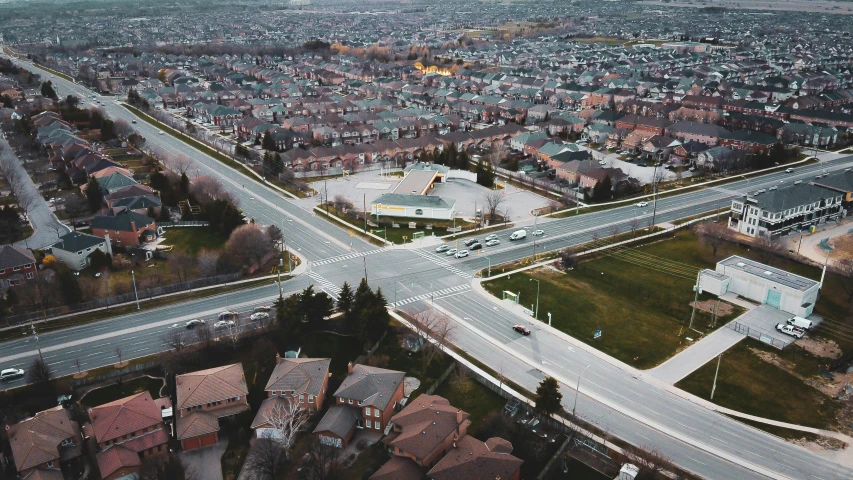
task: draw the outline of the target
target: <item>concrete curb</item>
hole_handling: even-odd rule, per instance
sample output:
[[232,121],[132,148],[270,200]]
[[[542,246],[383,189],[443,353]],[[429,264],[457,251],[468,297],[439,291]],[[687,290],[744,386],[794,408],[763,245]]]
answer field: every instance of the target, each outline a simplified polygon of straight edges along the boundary
[[[340,223],[353,232],[357,232],[368,236],[383,243],[384,246],[388,246],[395,245],[391,242],[388,242],[374,234],[369,232],[365,232],[360,228],[323,210],[319,207],[315,207],[311,210],[314,212],[317,212],[322,214],[331,220]],[[351,235],[355,235],[354,233]]]

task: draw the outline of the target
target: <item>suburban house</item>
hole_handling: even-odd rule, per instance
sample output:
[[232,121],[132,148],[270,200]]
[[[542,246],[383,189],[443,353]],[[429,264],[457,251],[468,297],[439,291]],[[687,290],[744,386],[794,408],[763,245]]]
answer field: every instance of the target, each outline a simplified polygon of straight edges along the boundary
[[838,219],[842,214],[842,199],[845,195],[835,190],[822,186],[810,184],[795,184],[778,188],[774,187],[767,191],[751,192],[745,199],[741,198],[733,200],[728,226],[739,233],[753,237],[764,236],[773,237],[797,230],[804,230],[811,226]]
[[93,218],[91,223],[92,235],[114,242],[116,246],[122,247],[135,246],[155,240],[163,232],[157,226],[155,220],[147,216],[131,211],[124,210],[110,215],[98,215]]
[[239,363],[176,376],[176,404],[177,438],[185,451],[218,443],[219,419],[241,413],[249,409],[247,398],[248,390],[242,364]]
[[83,426],[87,439],[93,437],[99,450],[95,455],[102,480],[114,480],[136,472],[141,464],[141,459],[147,456],[168,452],[169,434],[162,419],[162,410],[171,408],[171,403],[168,397],[153,400],[147,391],[89,409],[88,415],[91,422]]
[[85,269],[90,263],[90,256],[96,249],[106,254],[112,254],[111,245],[103,238],[75,231],[66,234],[60,237],[58,242],[54,244],[50,247],[51,254],[74,271],[79,271]]
[[429,467],[437,463],[439,459],[454,447],[456,443],[467,434],[467,429],[471,422],[467,413],[450,405],[449,401],[442,397],[422,394],[391,419],[392,431],[381,440],[386,444],[393,455],[410,459],[422,467]]
[[511,443],[501,438],[493,437],[484,442],[469,436],[465,436],[428,472],[427,477],[431,480],[492,480],[496,479],[507,480],[518,480],[520,476],[520,468],[524,461],[510,454],[513,448]]
[[695,163],[696,167],[701,167],[713,170],[718,170],[727,165],[730,160],[734,157],[734,153],[730,148],[723,146],[716,146],[718,147],[713,147],[699,153],[696,158]]
[[0,246],[0,287],[6,287],[15,285],[19,285],[34,278],[38,274],[37,270],[35,257],[29,249],[19,247],[8,244]]
[[26,419],[14,425],[6,425],[6,432],[12,452],[12,458],[20,478],[28,478],[63,479],[62,471],[70,471],[77,468],[79,458],[82,454],[83,441],[78,424],[69,418],[69,411],[60,406],[37,413],[34,417]]
[[313,432],[321,443],[341,448],[346,447],[356,429],[368,429],[380,432],[387,426],[404,394],[403,389],[404,372],[390,370],[357,364],[353,366],[351,362],[348,367],[348,375],[334,394],[335,404],[326,413]]
[[322,407],[328,386],[330,359],[294,358],[284,358],[276,354],[276,365],[265,388],[268,396],[262,403],[251,425],[256,438],[273,438],[278,435],[277,430],[270,425],[269,416],[275,410],[278,405],[285,407],[292,403],[296,402],[300,408],[311,413],[319,411]]

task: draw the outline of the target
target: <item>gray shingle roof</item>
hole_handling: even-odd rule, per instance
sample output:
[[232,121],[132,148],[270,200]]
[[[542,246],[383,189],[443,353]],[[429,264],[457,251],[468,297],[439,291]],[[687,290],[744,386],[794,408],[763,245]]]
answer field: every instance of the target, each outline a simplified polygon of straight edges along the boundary
[[330,432],[341,438],[345,438],[349,432],[353,429],[360,416],[360,412],[357,408],[346,405],[336,405],[331,407],[319,422],[313,433],[326,432]]
[[353,368],[353,372],[346,377],[336,392],[334,396],[362,402],[362,406],[373,406],[382,410],[386,408],[392,396],[403,380],[405,376],[404,372],[390,370],[357,364]]
[[93,229],[98,229],[120,231],[132,231],[131,222],[135,222],[138,230],[142,229],[155,221],[147,216],[130,211],[122,211],[113,216],[99,215],[94,217],[91,225]]
[[266,391],[291,391],[297,394],[305,393],[316,396],[320,394],[324,381],[329,370],[330,359],[294,358],[296,359],[284,359],[275,367],[265,388]]
[[103,238],[75,231],[62,236],[57,243],[51,246],[51,248],[58,249],[70,252],[75,252],[106,243]]
[[803,183],[803,184],[792,185],[772,190],[750,197],[755,203],[759,207],[770,212],[777,213],[785,210],[812,203],[825,199],[832,198],[840,195],[840,193],[821,186]]
[[35,263],[35,258],[30,250],[10,245],[2,245],[0,248],[0,270],[3,270],[30,264]]

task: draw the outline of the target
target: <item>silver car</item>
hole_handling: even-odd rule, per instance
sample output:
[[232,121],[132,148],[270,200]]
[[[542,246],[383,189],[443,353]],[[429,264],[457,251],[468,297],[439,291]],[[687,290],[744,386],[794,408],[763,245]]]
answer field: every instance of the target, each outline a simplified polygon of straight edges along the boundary
[[437,252],[435,253],[442,253],[447,251],[450,249],[449,245],[445,244],[438,246],[435,251]]

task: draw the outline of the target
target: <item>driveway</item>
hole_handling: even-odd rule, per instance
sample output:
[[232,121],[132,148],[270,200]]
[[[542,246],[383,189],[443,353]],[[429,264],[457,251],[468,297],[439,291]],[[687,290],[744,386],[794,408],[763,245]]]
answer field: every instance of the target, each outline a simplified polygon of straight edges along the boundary
[[25,183],[24,188],[35,200],[27,213],[29,220],[34,232],[32,236],[15,244],[16,246],[34,249],[44,248],[57,242],[60,234],[64,234],[71,231],[71,228],[59,222],[25,170],[20,160],[14,153],[6,139],[0,136],[0,155],[3,155],[4,159],[9,158],[13,160],[9,164],[20,170],[20,177]]
[[228,444],[228,439],[227,438],[220,438],[219,442],[215,445],[210,446],[190,451],[183,451],[178,454],[188,468],[192,470],[195,474],[195,478],[207,480],[222,480],[221,458]]
[[[655,168],[620,160],[618,154],[601,152],[594,150],[589,150],[595,160],[605,160],[605,167],[619,168],[629,176],[636,179],[642,184],[650,184],[655,173]],[[674,172],[666,169],[661,166],[657,170],[662,173],[661,179],[664,181],[676,180],[676,176]],[[686,178],[690,176],[692,172],[686,171],[682,173],[682,178]]]

